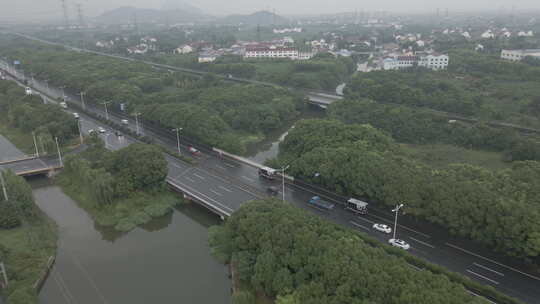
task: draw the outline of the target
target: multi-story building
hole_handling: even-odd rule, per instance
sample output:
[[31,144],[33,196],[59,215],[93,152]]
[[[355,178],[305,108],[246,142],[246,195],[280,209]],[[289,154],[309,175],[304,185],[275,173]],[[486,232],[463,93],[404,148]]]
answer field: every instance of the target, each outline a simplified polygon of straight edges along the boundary
[[409,68],[417,66],[428,68],[434,70],[439,70],[446,69],[448,65],[449,61],[448,55],[438,54],[429,54],[425,55],[404,55],[392,56],[384,58],[382,62],[382,66],[384,70],[397,70]]
[[418,65],[424,67],[434,70],[442,70],[447,68],[448,67],[449,59],[448,55],[440,54],[428,54],[430,55],[421,56]]
[[299,53],[296,48],[282,47],[271,46],[269,47],[247,47],[243,58],[283,58],[298,59]]
[[507,60],[516,61],[520,61],[524,58],[528,56],[540,59],[540,49],[525,49],[523,50],[502,50],[501,53],[501,58]]

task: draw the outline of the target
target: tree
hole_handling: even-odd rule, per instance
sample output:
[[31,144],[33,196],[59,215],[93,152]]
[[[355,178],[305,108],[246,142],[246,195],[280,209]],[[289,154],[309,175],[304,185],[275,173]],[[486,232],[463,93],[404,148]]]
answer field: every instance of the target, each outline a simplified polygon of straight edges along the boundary
[[105,162],[105,167],[108,172],[113,175],[119,184],[123,186],[121,189],[117,189],[117,193],[128,193],[132,190],[146,190],[162,186],[166,178],[168,170],[166,161],[161,150],[155,146],[146,144],[136,143],[108,155],[108,157]]

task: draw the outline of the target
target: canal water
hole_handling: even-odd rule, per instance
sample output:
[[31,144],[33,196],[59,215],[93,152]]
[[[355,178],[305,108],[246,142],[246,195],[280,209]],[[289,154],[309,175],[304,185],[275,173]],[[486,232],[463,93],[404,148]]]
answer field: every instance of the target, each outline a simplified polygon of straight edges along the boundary
[[[277,157],[279,150],[279,144],[286,136],[291,129],[294,128],[294,122],[291,122],[271,132],[267,135],[266,139],[260,142],[249,145],[247,148],[246,158],[261,164],[263,164],[266,160]],[[309,104],[303,111],[297,120],[304,119],[324,118],[326,114],[325,110],[317,106]]]
[[11,160],[23,157],[25,156],[25,154],[14,146],[9,140],[7,140],[4,136],[0,135],[0,162],[5,161]]
[[207,242],[208,227],[219,223],[219,219],[197,205],[186,205],[176,209],[172,214],[156,219],[149,223],[128,233],[119,233],[96,225],[84,210],[47,179],[31,180],[36,204],[58,225],[59,239],[56,263],[40,294],[40,303],[49,304],[105,304],[128,303],[132,304],[163,303],[231,303],[230,290],[231,286],[226,267],[218,262],[211,256]]

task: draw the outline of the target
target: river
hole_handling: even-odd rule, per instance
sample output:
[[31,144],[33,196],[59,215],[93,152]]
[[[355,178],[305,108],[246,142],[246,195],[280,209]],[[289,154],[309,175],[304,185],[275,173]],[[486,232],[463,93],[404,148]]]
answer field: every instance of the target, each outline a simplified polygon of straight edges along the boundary
[[40,303],[61,304],[77,303],[81,304],[154,303],[230,303],[231,299],[230,293],[231,283],[225,266],[219,263],[211,256],[207,241],[208,226],[219,224],[219,219],[197,205],[188,205],[182,206],[169,215],[156,219],[149,223],[128,233],[120,233],[96,226],[86,212],[49,180],[43,178],[31,181],[36,204],[57,223],[59,234],[58,252],[55,267],[46,281],[40,294]]
[[248,145],[247,149],[246,158],[261,164],[263,164],[266,160],[277,157],[279,150],[279,144],[286,136],[291,129],[294,128],[294,123],[301,119],[312,119],[325,117],[326,113],[324,109],[315,105],[308,104],[299,116],[296,121],[291,122],[269,133],[263,141]]

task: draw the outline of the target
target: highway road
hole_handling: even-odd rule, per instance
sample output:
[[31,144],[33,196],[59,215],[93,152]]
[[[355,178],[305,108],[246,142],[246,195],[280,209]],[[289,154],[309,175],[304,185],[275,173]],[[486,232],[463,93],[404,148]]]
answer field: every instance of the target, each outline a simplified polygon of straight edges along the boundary
[[[540,276],[515,260],[508,259],[469,241],[451,236],[442,229],[401,215],[397,235],[411,245],[410,253],[465,275],[478,282],[492,286],[500,291],[529,303],[538,303],[540,298]],[[269,181],[258,177],[257,169],[229,158],[222,159],[213,153],[202,153],[196,165],[190,165],[170,156],[166,156],[168,162],[170,179],[209,201],[228,211],[234,211],[244,203],[254,199],[265,197],[267,187],[271,185],[280,188],[281,181]],[[285,197],[287,202],[341,225],[363,232],[383,242],[387,242],[390,236],[371,229],[373,223],[393,224],[393,213],[385,206],[370,205],[370,214],[365,216],[357,216],[339,207],[330,212],[313,208],[305,204],[310,197],[321,192],[304,189],[288,183],[285,188]],[[102,125],[106,130],[106,134],[100,134],[109,149],[119,149],[136,141],[132,138],[124,136],[119,137],[114,134],[114,130],[81,113],[82,128],[85,133]],[[177,144],[171,131],[165,130],[151,130],[146,126],[142,126],[144,134],[155,139],[157,143],[175,149]],[[345,200],[330,194],[327,198],[341,204]],[[57,98],[61,96],[61,91],[51,88],[50,93]],[[88,109],[104,116],[101,107],[95,108],[89,106]],[[111,119],[119,124],[122,117],[111,115]],[[81,103],[77,96],[68,96],[72,102]],[[182,153],[187,153],[186,146],[182,145]],[[135,129],[132,120],[128,127]],[[44,87],[37,82],[36,88]]]

